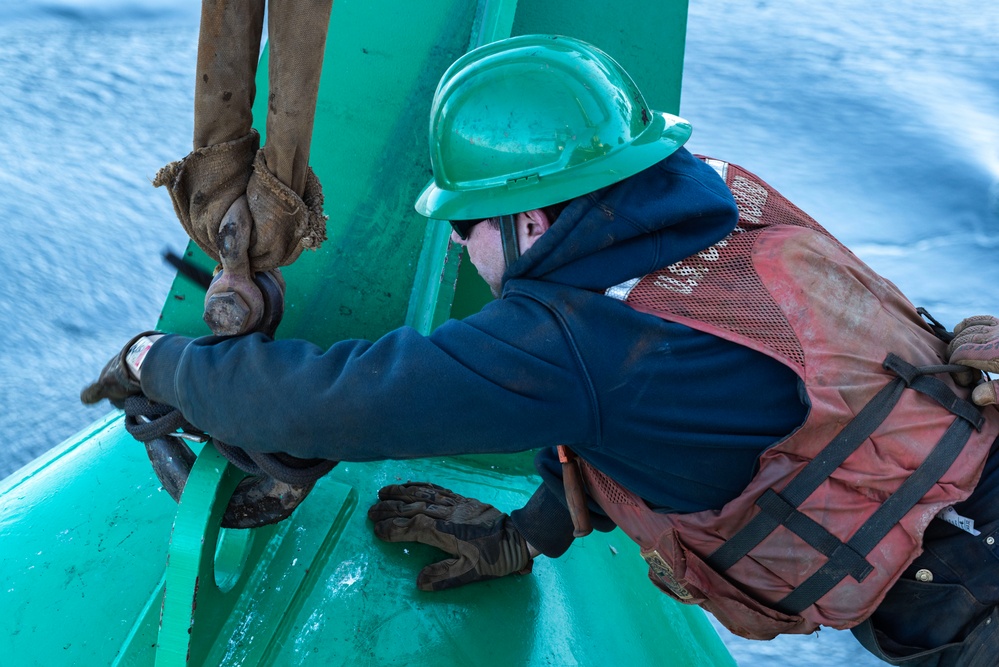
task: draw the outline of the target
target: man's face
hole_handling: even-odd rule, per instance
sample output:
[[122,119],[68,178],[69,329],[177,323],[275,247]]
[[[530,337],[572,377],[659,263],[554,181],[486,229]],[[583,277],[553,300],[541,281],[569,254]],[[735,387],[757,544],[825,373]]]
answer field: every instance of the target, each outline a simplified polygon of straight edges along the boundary
[[486,220],[472,227],[466,239],[462,239],[454,230],[451,235],[452,242],[466,247],[471,261],[484,281],[488,284],[494,297],[498,297],[501,291],[502,279],[506,267],[503,253],[501,236],[498,227],[490,220]]
[[[480,275],[489,286],[494,297],[499,297],[502,286],[502,280],[506,267],[501,234],[496,219],[486,219],[470,228],[466,238],[462,239],[456,231],[451,232],[451,242],[467,247],[470,259]],[[543,234],[549,229],[550,223],[545,213],[540,208],[517,214],[515,219],[520,254],[526,253]]]

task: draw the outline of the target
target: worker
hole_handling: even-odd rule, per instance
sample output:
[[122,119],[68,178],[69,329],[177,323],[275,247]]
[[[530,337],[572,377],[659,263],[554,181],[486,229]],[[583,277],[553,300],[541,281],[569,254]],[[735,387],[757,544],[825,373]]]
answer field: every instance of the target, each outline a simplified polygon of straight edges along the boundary
[[264,334],[196,339],[151,333],[130,341],[82,396],[86,403],[138,394],[179,409],[192,425],[249,452],[282,452],[296,457],[356,461],[534,450],[542,484],[525,506],[509,513],[425,481],[385,486],[369,512],[378,538],[432,544],[453,556],[421,570],[416,584],[432,591],[529,571],[534,558],[561,556],[588,524],[601,531],[619,527],[638,543],[653,583],[677,601],[702,605],[735,633],[755,639],[814,631],[821,625],[853,629],[866,647],[885,660],[917,664],[992,664],[999,641],[998,531],[999,456],[991,456],[999,431],[994,389],[976,369],[994,370],[999,323],[989,317],[967,320],[953,336],[934,321],[926,322],[892,284],[874,273],[824,229],[755,175],[732,164],[694,156],[683,147],[692,129],[682,118],[652,110],[621,65],[594,46],[568,37],[522,36],[484,46],[461,57],[443,76],[431,109],[431,181],[415,205],[424,217],[452,221],[452,241],[462,246],[497,298],[472,317],[445,322],[427,337],[403,326],[374,341],[345,340],[323,350],[303,340],[275,340]]

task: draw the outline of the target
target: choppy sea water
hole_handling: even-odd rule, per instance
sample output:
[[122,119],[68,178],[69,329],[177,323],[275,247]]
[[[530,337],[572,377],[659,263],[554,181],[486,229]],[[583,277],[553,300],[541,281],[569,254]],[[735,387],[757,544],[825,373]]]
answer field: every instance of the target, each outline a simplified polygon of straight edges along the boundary
[[107,407],[86,408],[78,402],[79,392],[119,346],[137,332],[153,327],[173,276],[158,255],[166,246],[182,251],[187,238],[174,216],[165,193],[150,186],[158,167],[190,152],[193,123],[193,71],[196,55],[197,9],[157,11],[154,4],[127,6],[29,2],[0,8],[0,268],[0,412],[0,479],[106,413]]
[[[690,149],[741,164],[770,182],[948,325],[971,313],[999,313],[999,44],[999,11],[986,3],[952,0],[945,7],[923,0],[895,3],[849,0],[839,2],[691,0],[682,112],[696,127]],[[197,36],[197,0],[28,0],[0,8],[0,264],[0,409],[0,479],[107,412],[79,405],[78,393],[126,338],[154,324],[173,274],[159,258],[163,248],[182,249],[187,242],[164,193],[149,186],[156,169],[190,151],[194,62]],[[719,630],[741,665],[879,665],[845,633],[824,630],[816,635],[749,643]]]

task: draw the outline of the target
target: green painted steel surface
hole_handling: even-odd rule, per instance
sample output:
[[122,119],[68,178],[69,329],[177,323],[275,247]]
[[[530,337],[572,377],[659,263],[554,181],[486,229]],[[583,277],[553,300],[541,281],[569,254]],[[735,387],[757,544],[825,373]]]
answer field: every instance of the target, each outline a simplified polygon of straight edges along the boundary
[[[125,435],[120,418],[111,416],[89,428],[0,483],[0,543],[2,550],[0,577],[0,604],[4,626],[0,636],[0,665],[110,665],[163,582],[165,558],[176,504],[160,486],[146,459],[144,449]],[[155,635],[142,638],[148,643],[155,642]]]
[[[509,577],[446,592],[424,593],[415,588],[416,572],[442,554],[418,545],[385,544],[374,538],[364,512],[382,485],[403,480],[431,480],[507,510],[522,506],[538,483],[529,454],[339,465],[287,521],[255,531],[219,531],[217,514],[238,474],[209,449],[199,459],[179,509],[153,475],[143,449],[126,434],[119,416],[111,415],[0,483],[0,603],[5,625],[0,635],[0,665],[161,665],[191,663],[212,665],[301,664],[404,665],[638,664],[721,665],[734,664],[699,609],[674,604],[649,584],[636,547],[619,531],[580,539],[563,559],[539,559],[532,575]],[[447,240],[447,226],[424,223],[411,206],[429,176],[427,121],[432,93],[443,70],[469,47],[513,33],[561,32],[587,39],[616,56],[635,78],[653,108],[676,112],[686,4],[683,0],[642,7],[640,18],[619,14],[596,0],[519,0],[371,2],[337,0],[334,6],[313,144],[313,166],[325,186],[330,238],[320,251],[307,253],[286,272],[289,304],[278,335],[308,338],[321,346],[348,337],[375,337],[406,322],[426,332],[449,315],[471,314],[489,297],[478,277]],[[159,328],[191,334],[208,333],[200,318],[204,291],[178,275],[161,315]],[[212,263],[192,246],[188,258],[208,269]],[[266,82],[261,82],[257,99],[266,100]]]
[[[539,559],[533,573],[436,593],[424,593],[414,587],[417,570],[441,555],[427,546],[382,543],[373,536],[365,512],[379,486],[408,479],[429,479],[507,509],[524,503],[537,483],[528,454],[341,465],[319,483],[310,498],[284,523],[256,531],[245,566],[228,556],[223,573],[200,574],[198,613],[209,612],[192,630],[193,657],[204,656],[205,665],[306,664],[397,665],[516,665],[609,664],[732,665],[711,626],[699,610],[673,603],[649,583],[635,546],[619,531],[582,538],[562,559]],[[117,416],[95,425],[0,485],[0,542],[4,546],[0,588],[5,630],[0,636],[0,665],[153,665],[156,657],[157,630],[165,585],[164,566],[175,505],[151,474],[142,447],[130,439]],[[215,589],[226,574],[238,574],[225,593]],[[202,566],[183,564],[187,576]]]

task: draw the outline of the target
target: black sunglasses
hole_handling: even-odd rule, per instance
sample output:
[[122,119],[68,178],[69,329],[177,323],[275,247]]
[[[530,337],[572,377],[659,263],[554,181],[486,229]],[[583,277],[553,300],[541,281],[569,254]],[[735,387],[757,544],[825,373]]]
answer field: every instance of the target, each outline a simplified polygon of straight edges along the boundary
[[474,219],[470,220],[455,220],[449,221],[452,228],[462,240],[467,240],[473,227],[480,223],[485,221],[487,219]]

